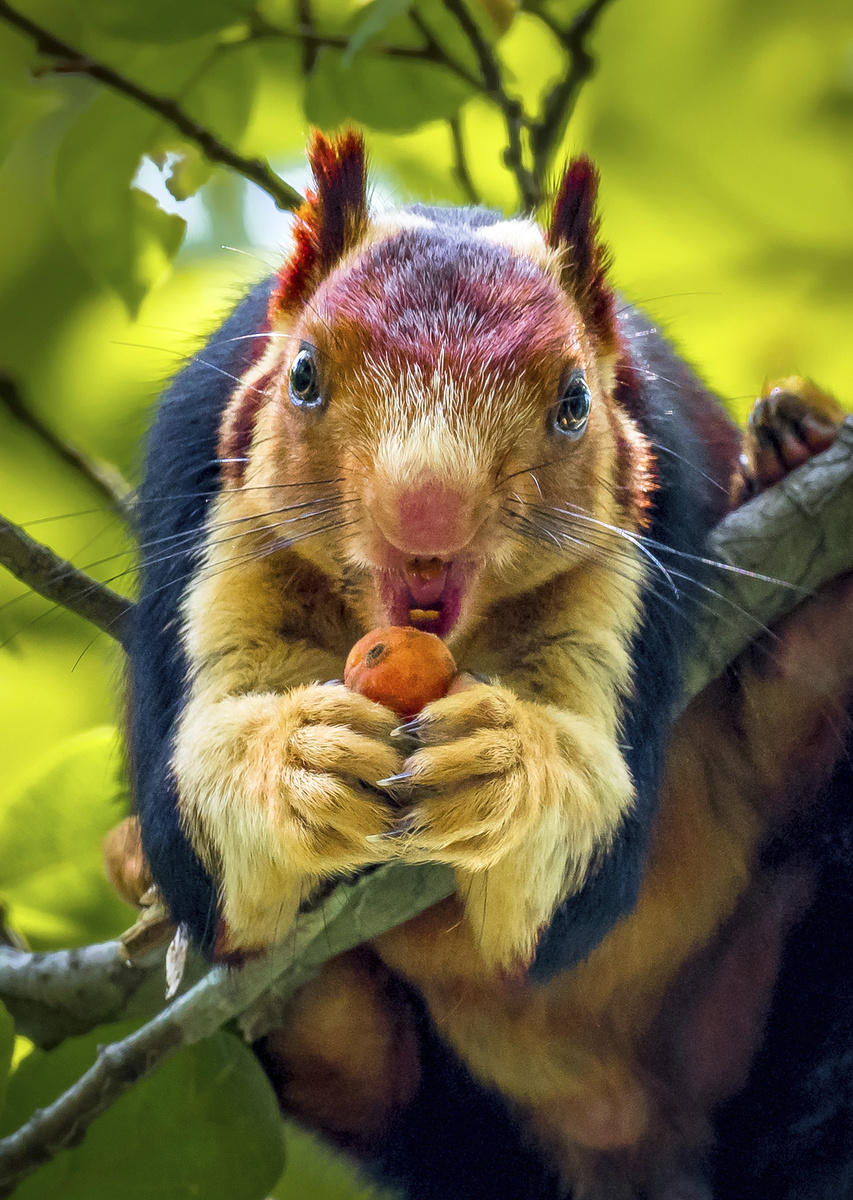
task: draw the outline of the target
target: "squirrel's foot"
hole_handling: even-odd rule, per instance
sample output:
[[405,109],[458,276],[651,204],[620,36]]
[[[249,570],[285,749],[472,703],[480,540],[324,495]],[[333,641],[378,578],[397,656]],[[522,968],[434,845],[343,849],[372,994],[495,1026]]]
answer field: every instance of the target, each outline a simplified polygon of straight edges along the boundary
[[808,380],[793,376],[767,386],[751,410],[740,463],[740,472],[735,484],[735,502],[742,503],[777,483],[791,471],[831,446],[846,413],[837,400]]

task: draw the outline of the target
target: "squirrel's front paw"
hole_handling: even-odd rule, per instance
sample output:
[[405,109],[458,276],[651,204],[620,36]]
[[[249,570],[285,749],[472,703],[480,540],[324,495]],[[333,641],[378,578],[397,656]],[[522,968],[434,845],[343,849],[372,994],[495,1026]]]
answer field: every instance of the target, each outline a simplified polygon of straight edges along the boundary
[[174,762],[185,828],[219,880],[222,912],[233,948],[267,945],[286,933],[300,902],[321,878],[347,872],[389,856],[377,837],[391,828],[397,814],[386,792],[376,786],[378,780],[400,769],[402,756],[389,737],[398,719],[389,711],[340,685],[312,685],[297,688],[285,696],[270,693],[228,698],[214,705],[189,710],[181,727]]
[[420,743],[396,778],[384,781],[400,801],[411,806],[391,842],[405,861],[442,861],[456,868],[459,891],[481,955],[487,962],[512,969],[529,964],[538,937],[563,897],[582,885],[595,858],[608,847],[633,800],[632,782],[614,736],[605,722],[520,699],[505,687],[480,684],[430,704],[401,730]]
[[525,838],[541,818],[543,810],[559,802],[562,762],[555,725],[544,708],[522,702],[505,688],[479,684],[430,704],[403,728],[422,747],[408,758],[401,773],[385,783],[400,801],[412,805],[402,825],[399,849],[404,858],[445,862],[472,870],[490,867]]
[[[389,738],[396,721],[393,713],[340,685],[314,685],[297,689],[288,696],[282,723],[279,779],[267,781],[264,791],[271,787],[273,803],[271,814],[286,840],[287,850],[307,872],[333,872],[375,861],[379,856],[368,840],[389,829],[395,815],[377,781],[399,767],[400,755]],[[267,764],[257,764],[263,773]]]

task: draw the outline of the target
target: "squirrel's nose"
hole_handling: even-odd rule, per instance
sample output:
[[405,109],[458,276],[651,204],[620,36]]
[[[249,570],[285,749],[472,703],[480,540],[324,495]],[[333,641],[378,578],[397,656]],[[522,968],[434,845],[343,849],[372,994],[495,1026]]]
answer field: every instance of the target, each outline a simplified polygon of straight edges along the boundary
[[380,524],[387,539],[399,549],[414,557],[450,558],[468,543],[476,529],[475,506],[469,496],[434,479],[420,480],[415,486],[397,490],[388,498]]

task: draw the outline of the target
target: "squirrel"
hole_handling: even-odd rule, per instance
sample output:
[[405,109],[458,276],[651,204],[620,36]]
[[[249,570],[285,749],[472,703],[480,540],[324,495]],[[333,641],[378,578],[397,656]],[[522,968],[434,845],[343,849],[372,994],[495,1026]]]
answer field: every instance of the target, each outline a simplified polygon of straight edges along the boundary
[[[597,172],[587,157],[573,159],[561,180],[547,227],[486,210],[417,206],[371,216],[363,139],[350,131],[333,140],[315,133],[308,151],[316,187],[295,220],[293,250],[279,272],[253,290],[166,394],[153,426],[138,507],[143,568],[130,645],[133,782],[146,854],[172,915],[209,956],[230,961],[288,937],[302,904],[329,881],[392,859],[449,863],[457,878],[456,895],[321,972],[260,1051],[287,1106],[370,1157],[423,1084],[423,1053],[415,1046],[425,1021],[479,1088],[500,1092],[522,1132],[521,1156],[534,1144],[559,1195],[674,1197],[702,1176],[693,1169],[707,1142],[708,1112],[741,1082],[769,1005],[766,979],[747,987],[744,1046],[665,1087],[642,1057],[656,1037],[660,1064],[680,1037],[718,1028],[696,1012],[728,1009],[719,996],[761,937],[777,946],[804,907],[808,873],[793,871],[756,890],[762,836],[787,813],[779,758],[745,789],[717,719],[727,700],[701,697],[673,741],[674,706],[702,586],[700,548],[733,492],[772,482],[776,462],[829,445],[841,415],[836,402],[814,389],[799,424],[784,426],[781,393],[767,399],[741,467],[742,438],[722,406],[649,321],[612,291],[596,208]],[[371,626],[394,624],[436,632],[454,651],[466,684],[407,723],[339,683],[348,650]],[[312,1093],[311,1065],[324,1060],[349,1083],[334,1099]],[[709,968],[699,961],[724,928],[730,938]],[[701,767],[719,740],[712,798]],[[844,703],[849,681],[842,671],[831,702]],[[765,685],[759,672],[741,694],[753,696]],[[661,1023],[688,996],[687,1016]],[[695,1112],[672,1114],[688,1092]],[[788,409],[808,390],[791,384]]]

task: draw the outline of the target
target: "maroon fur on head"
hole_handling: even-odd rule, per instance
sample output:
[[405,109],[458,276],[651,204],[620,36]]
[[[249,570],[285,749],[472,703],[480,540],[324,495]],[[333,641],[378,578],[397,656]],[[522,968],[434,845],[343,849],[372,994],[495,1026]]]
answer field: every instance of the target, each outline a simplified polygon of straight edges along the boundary
[[236,409],[228,408],[220,434],[218,453],[221,466],[221,478],[229,484],[238,485],[243,481],[257,416],[267,397],[267,391],[276,373],[271,369],[243,393]]
[[558,191],[546,240],[551,247],[567,249],[566,282],[580,308],[588,327],[601,348],[610,349],[617,345],[616,323],[613,293],[605,280],[609,257],[599,240],[599,222],[596,209],[598,174],[589,157],[581,156],[571,161],[564,175]]
[[305,202],[296,215],[293,230],[294,247],[291,255],[279,272],[277,285],[270,300],[270,316],[298,307],[359,237],[367,221],[365,146],[362,135],[354,130],[347,130],[336,138],[328,139],[319,131],[314,132],[308,146],[308,159],[313,173],[315,188],[307,193]]

